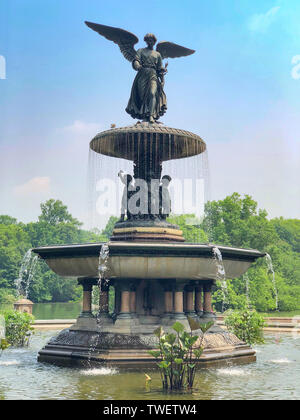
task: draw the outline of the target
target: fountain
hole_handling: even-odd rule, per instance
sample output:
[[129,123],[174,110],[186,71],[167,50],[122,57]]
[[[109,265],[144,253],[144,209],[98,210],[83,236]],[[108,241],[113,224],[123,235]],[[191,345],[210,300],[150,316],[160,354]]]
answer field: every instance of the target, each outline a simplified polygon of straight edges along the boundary
[[[206,144],[201,137],[188,131],[165,126],[157,120],[166,112],[166,98],[163,90],[166,67],[162,67],[162,59],[191,55],[194,51],[170,42],[159,42],[156,51],[152,50],[156,40],[153,34],[146,34],[147,47],[135,51],[133,46],[139,39],[125,30],[86,22],[89,27],[119,45],[121,51],[138,72],[132,88],[131,96],[126,110],[132,117],[142,120],[129,127],[114,127],[98,134],[90,141],[90,149],[100,155],[133,162],[133,176],[120,171],[118,175],[124,185],[121,215],[107,244],[85,244],[41,247],[33,250],[55,273],[64,277],[76,277],[83,288],[83,309],[75,324],[59,333],[39,352],[38,361],[70,366],[98,364],[100,363],[122,367],[155,366],[155,360],[147,353],[157,345],[157,339],[152,332],[160,325],[166,330],[177,320],[188,326],[187,315],[205,323],[215,319],[211,304],[212,290],[217,280],[221,280],[225,294],[226,288],[225,277],[232,279],[243,275],[255,260],[266,255],[258,251],[211,244],[187,244],[179,227],[168,222],[168,216],[171,211],[171,201],[168,189],[172,176],[162,174],[164,162],[197,156],[205,152]],[[255,351],[232,334],[214,325],[209,331],[205,340],[205,350],[200,360],[204,364],[227,362],[246,362],[255,360]],[[95,285],[100,288],[99,312],[96,317],[92,312],[92,289]],[[114,314],[109,313],[109,290],[112,285],[115,291]]]

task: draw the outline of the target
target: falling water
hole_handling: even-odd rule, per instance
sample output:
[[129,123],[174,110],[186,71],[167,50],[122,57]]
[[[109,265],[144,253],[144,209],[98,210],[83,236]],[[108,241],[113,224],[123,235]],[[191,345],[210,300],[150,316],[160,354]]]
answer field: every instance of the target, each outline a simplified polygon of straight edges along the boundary
[[18,299],[21,296],[26,298],[28,297],[29,287],[35,273],[35,270],[38,259],[38,256],[33,254],[32,249],[29,249],[24,256],[20,268],[18,277],[15,281],[16,290]]
[[[99,303],[101,299],[101,287],[103,283],[108,281],[106,277],[108,268],[109,251],[109,247],[107,243],[103,243],[101,247],[99,255],[98,270],[98,279],[99,299]],[[100,335],[97,333],[92,336],[89,348],[88,359],[89,365],[91,360],[92,355],[95,351],[99,343],[100,339]],[[100,307],[96,317],[97,324],[100,329],[101,327]]]
[[212,249],[213,257],[216,263],[217,272],[216,279],[220,281],[222,293],[223,294],[222,307],[222,312],[224,312],[225,305],[228,303],[228,291],[226,279],[226,275],[223,261],[221,252],[218,247],[213,247]]
[[103,243],[101,247],[99,257],[98,271],[99,277],[99,281],[98,283],[101,287],[101,282],[102,280],[106,280],[106,275],[108,268],[109,251],[109,247],[107,243]]
[[275,274],[272,262],[271,256],[267,253],[266,252],[266,256],[265,256],[268,268],[268,271],[272,273],[272,281],[275,298],[276,305],[276,309],[278,312],[278,292],[276,283]]
[[249,309],[251,305],[250,302],[250,294],[249,296],[250,290],[250,284],[249,280],[248,273],[246,273],[243,275],[243,279],[245,283],[246,295],[247,305]]
[[[155,142],[153,136],[153,142],[148,146],[153,153],[148,157],[155,161],[160,152],[169,157],[171,160],[163,161],[161,177],[168,174],[172,179],[170,186],[170,192],[172,204],[172,215],[193,214],[196,216],[186,219],[193,237],[188,240],[192,242],[203,242],[201,231],[198,227],[203,217],[205,203],[210,200],[210,183],[208,154],[207,150],[199,155],[179,159],[171,159],[173,155],[177,153],[178,145],[172,143],[171,141],[166,143]],[[118,174],[120,170],[133,176],[134,168],[133,162],[129,160],[99,154],[90,149],[87,181],[89,225],[90,229],[104,229],[110,215],[119,217],[123,190],[123,185],[120,181]],[[122,151],[126,154],[133,147],[133,143],[128,136],[126,142],[122,143]],[[135,147],[138,154],[140,146],[138,141]],[[214,240],[209,230],[210,241]],[[168,152],[164,149],[169,148]],[[147,163],[145,159],[144,166]]]

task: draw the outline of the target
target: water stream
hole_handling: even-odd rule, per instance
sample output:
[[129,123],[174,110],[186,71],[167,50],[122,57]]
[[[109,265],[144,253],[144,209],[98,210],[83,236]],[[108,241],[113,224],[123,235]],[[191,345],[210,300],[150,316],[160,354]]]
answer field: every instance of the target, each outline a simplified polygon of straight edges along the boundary
[[225,308],[225,307],[228,303],[228,289],[226,279],[226,275],[222,256],[221,252],[218,247],[213,247],[212,249],[213,257],[216,263],[217,272],[216,275],[216,279],[220,281],[221,288],[223,297],[222,302],[222,312],[224,312]]
[[247,306],[249,308],[251,307],[250,294],[250,282],[249,277],[247,272],[243,275],[243,279],[245,283],[245,292],[246,296]]
[[36,267],[37,266],[38,256],[33,253],[31,248],[25,254],[22,261],[18,277],[15,281],[16,290],[18,298],[22,297],[27,298],[29,290],[30,284],[34,276]]
[[[101,314],[100,310],[101,294],[102,286],[104,282],[108,282],[107,277],[108,266],[109,252],[109,247],[107,243],[103,243],[101,247],[99,255],[98,268],[98,278],[99,300],[99,309],[96,316],[96,319],[99,330],[101,330],[102,324]],[[100,335],[96,332],[91,339],[89,350],[88,358],[88,362],[91,366],[91,358],[97,347],[99,343],[100,339]]]
[[272,273],[272,281],[275,298],[276,309],[278,312],[278,292],[276,283],[275,274],[271,257],[267,252],[265,257],[268,268],[268,271]]

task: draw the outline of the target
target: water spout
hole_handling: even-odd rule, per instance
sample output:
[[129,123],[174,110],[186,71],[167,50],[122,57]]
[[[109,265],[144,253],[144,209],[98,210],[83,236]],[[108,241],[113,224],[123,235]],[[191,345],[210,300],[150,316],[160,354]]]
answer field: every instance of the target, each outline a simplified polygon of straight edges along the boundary
[[276,307],[276,311],[278,311],[278,292],[276,283],[275,274],[271,257],[267,252],[265,257],[267,262],[268,272],[272,272],[272,281],[275,298]]
[[22,296],[22,297],[27,298],[28,297],[29,287],[35,273],[36,265],[38,260],[38,256],[33,254],[30,248],[25,254],[22,261],[18,277],[15,281],[16,290],[18,298]]
[[213,257],[216,263],[217,272],[216,275],[217,280],[219,280],[221,285],[222,295],[223,293],[222,308],[222,312],[224,312],[225,305],[228,303],[228,291],[226,279],[226,275],[223,261],[221,252],[218,247],[213,247],[212,249]]
[[246,295],[247,307],[249,308],[251,307],[250,296],[250,283],[248,273],[246,273],[243,275],[243,279],[245,283]]
[[108,268],[109,251],[109,247],[107,243],[104,243],[101,247],[99,258],[98,270],[99,278],[98,284],[101,286],[101,282],[102,280],[106,280],[106,276]]
[[109,255],[109,247],[107,243],[103,243],[101,247],[99,255],[98,272],[98,277],[99,299],[99,311],[97,317],[97,322],[99,326],[101,322],[101,304],[102,300],[101,296],[103,292],[103,286],[110,281],[107,278],[108,265]]

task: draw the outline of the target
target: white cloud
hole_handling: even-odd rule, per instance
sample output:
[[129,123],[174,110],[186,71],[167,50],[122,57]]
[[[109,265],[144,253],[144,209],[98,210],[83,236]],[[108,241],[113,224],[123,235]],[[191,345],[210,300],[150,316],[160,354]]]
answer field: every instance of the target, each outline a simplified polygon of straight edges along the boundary
[[31,179],[27,182],[21,185],[15,186],[13,190],[14,194],[21,196],[25,196],[33,194],[47,193],[50,192],[50,178],[48,177],[36,177]]
[[255,32],[265,33],[273,22],[274,22],[278,13],[280,9],[280,6],[275,6],[263,14],[255,14],[249,19],[248,23],[248,27],[250,31]]
[[79,120],[75,120],[72,124],[63,128],[64,131],[77,135],[94,135],[98,132],[101,131],[101,124],[97,123],[87,123],[83,121]]

